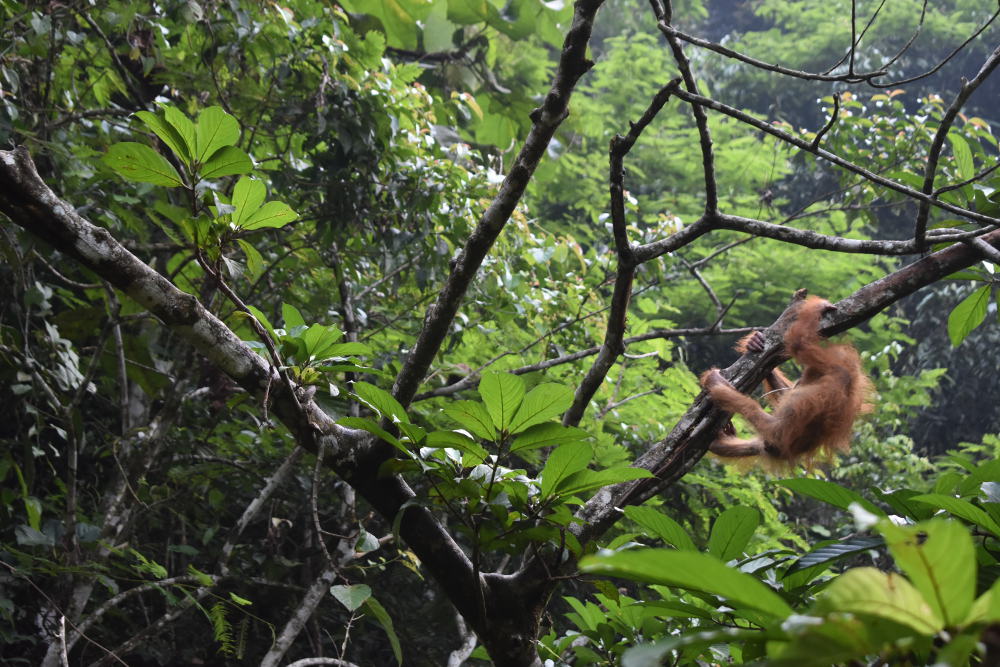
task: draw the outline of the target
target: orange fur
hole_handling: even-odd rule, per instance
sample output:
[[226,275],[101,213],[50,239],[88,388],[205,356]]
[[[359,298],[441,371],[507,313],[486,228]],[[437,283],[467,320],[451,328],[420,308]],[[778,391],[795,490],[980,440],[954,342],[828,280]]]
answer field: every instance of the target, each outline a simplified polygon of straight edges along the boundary
[[[848,344],[820,345],[819,322],[824,312],[833,308],[829,302],[814,296],[799,303],[796,310],[796,319],[784,336],[785,349],[803,368],[802,376],[794,386],[776,369],[765,381],[769,400],[775,406],[773,413],[765,412],[755,400],[739,392],[714,368],[701,376],[702,385],[721,409],[744,415],[759,436],[746,441],[722,432],[710,446],[711,452],[722,457],[740,459],[755,457],[771,466],[791,466],[800,462],[808,466],[817,458],[825,458],[848,451],[854,422],[857,416],[870,408],[866,401],[871,389],[870,381],[864,374],[858,353]],[[736,346],[741,352],[761,350],[760,339],[751,334]]]

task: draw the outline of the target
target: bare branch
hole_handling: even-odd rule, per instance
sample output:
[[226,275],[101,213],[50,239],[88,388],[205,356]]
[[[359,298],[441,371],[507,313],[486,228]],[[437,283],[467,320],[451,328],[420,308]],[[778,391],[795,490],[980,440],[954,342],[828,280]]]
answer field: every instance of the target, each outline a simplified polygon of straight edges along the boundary
[[595,15],[604,0],[577,0],[572,25],[567,34],[553,83],[541,106],[532,112],[532,129],[495,197],[453,262],[451,273],[434,304],[429,307],[421,331],[394,384],[392,395],[405,407],[410,403],[445,338],[464,297],[465,291],[520,200],[556,129],[567,116],[570,97],[578,81],[594,65],[586,56]]
[[917,247],[922,252],[926,246],[925,236],[930,210],[930,205],[933,200],[934,183],[937,167],[946,137],[963,106],[976,89],[984,82],[1000,63],[1000,47],[997,47],[983,65],[975,77],[970,81],[963,81],[961,89],[944,115],[935,134],[927,156],[922,191],[927,197],[919,204],[914,236]]

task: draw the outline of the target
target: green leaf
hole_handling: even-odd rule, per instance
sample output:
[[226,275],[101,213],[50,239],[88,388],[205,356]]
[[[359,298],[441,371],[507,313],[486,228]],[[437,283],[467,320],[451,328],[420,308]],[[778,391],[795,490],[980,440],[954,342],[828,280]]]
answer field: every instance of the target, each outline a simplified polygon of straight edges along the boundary
[[192,151],[178,131],[162,117],[149,111],[139,111],[135,115],[166,144],[177,157],[190,167]]
[[249,606],[253,604],[252,601],[241,597],[232,592],[229,593],[230,600],[240,606]]
[[232,146],[239,140],[240,132],[240,126],[236,119],[218,106],[212,106],[202,110],[198,117],[196,129],[196,143],[197,147],[196,158],[199,162],[204,163],[220,149],[225,146]]
[[282,303],[281,307],[282,317],[284,324],[284,329],[288,331],[296,327],[304,327],[305,323],[304,319],[299,311],[292,304]]
[[560,415],[572,404],[573,396],[573,389],[560,384],[550,383],[544,383],[535,387],[525,395],[517,412],[511,421],[509,432],[513,434],[519,433],[536,424],[543,422]]
[[432,448],[453,448],[470,457],[470,461],[464,462],[468,465],[476,465],[483,462],[488,457],[488,452],[474,440],[463,434],[455,431],[433,431],[427,435],[425,446]]
[[383,429],[377,424],[368,419],[360,417],[351,417],[349,416],[338,419],[337,424],[366,431],[390,444],[402,453],[408,458],[413,458],[414,456],[412,452],[394,436]]
[[239,226],[252,214],[258,210],[266,198],[266,187],[261,181],[247,177],[241,177],[234,187],[231,202],[235,209],[232,215],[232,222],[235,226]]
[[861,567],[848,570],[836,578],[817,599],[811,612],[815,615],[840,614],[855,614],[882,618],[904,625],[921,634],[928,635],[935,633],[943,627],[943,623],[918,590],[901,575],[882,572],[872,567]]
[[189,149],[188,155],[189,161],[193,161],[193,157],[196,149],[196,135],[195,126],[187,116],[175,106],[167,105],[162,108],[163,115],[167,123],[174,128],[182,140],[184,145]]
[[179,174],[169,162],[161,155],[146,145],[134,142],[121,142],[110,147],[102,159],[103,162],[128,180],[148,183],[170,187],[182,186],[183,182]]
[[334,326],[329,326],[328,330],[334,330],[338,336],[335,338],[331,335],[318,341],[315,348],[310,348],[310,354],[316,359],[345,358],[343,357],[366,355],[371,354],[371,349],[368,345],[358,342],[348,342],[338,343],[335,339],[339,339],[340,333]]
[[33,496],[26,496],[22,498],[30,527],[36,530],[41,530],[42,504],[40,500]]
[[260,253],[254,246],[244,239],[236,239],[237,243],[243,251],[246,259],[248,277],[254,280],[261,276],[264,269],[264,260]]
[[265,228],[279,228],[284,226],[295,220],[299,215],[285,203],[276,201],[269,201],[252,214],[240,225],[243,229],[250,230]]
[[660,538],[666,543],[680,550],[698,551],[693,542],[682,526],[670,517],[654,508],[646,506],[627,506],[624,510],[625,516],[634,521],[654,536]]
[[957,347],[968,335],[984,321],[987,311],[991,289],[989,284],[979,288],[960,302],[949,314],[947,325],[948,334],[953,346]]
[[746,607],[779,619],[788,617],[793,611],[785,601],[765,584],[752,576],[729,567],[713,556],[696,552],[648,548],[619,552],[608,555],[588,556],[581,560],[580,568],[583,572],[613,576],[649,583],[676,587],[720,596],[736,607]]
[[254,317],[267,331],[273,338],[276,338],[274,331],[274,328],[264,314],[259,309],[252,305],[248,305],[247,308]]
[[369,586],[362,584],[354,585],[335,585],[330,587],[330,593],[349,611],[354,612],[371,597],[371,590]]
[[946,135],[949,141],[953,152],[958,180],[963,181],[971,179],[975,176],[975,171],[972,153],[966,139],[961,135],[953,132]]
[[497,436],[492,419],[482,404],[471,401],[459,401],[444,407],[444,413],[473,435],[484,440],[494,441]]
[[789,489],[796,493],[810,497],[827,503],[847,511],[851,503],[857,503],[870,512],[882,517],[886,516],[885,512],[855,492],[834,483],[822,480],[809,478],[778,480],[776,483]]
[[[555,490],[556,495],[568,496],[611,485],[634,480],[653,477],[652,473],[643,468],[622,466],[596,471],[584,469],[570,475],[561,481]],[[571,447],[579,447],[579,445],[565,445]]]
[[956,516],[972,523],[990,532],[995,536],[1000,537],[1000,527],[987,512],[968,501],[943,494],[925,494],[912,497],[911,500],[929,505],[937,509],[943,509]]
[[506,373],[490,372],[483,374],[479,386],[479,394],[497,429],[502,431],[507,430],[513,418],[525,395],[525,389],[524,382],[520,377]]
[[568,427],[552,422],[544,422],[531,427],[526,430],[519,435],[510,449],[511,453],[548,446],[555,446],[569,442],[578,442],[590,439],[590,434],[582,429],[574,427]]
[[353,393],[362,401],[378,412],[382,416],[394,422],[409,423],[409,419],[400,403],[389,393],[367,382],[358,381],[353,384]]
[[253,169],[253,162],[245,152],[234,146],[227,146],[216,152],[202,167],[200,171],[200,177],[207,179],[233,175],[250,173]]
[[741,506],[734,506],[725,510],[715,521],[709,539],[708,552],[725,562],[740,556],[759,524],[761,519],[760,512],[754,508]]
[[878,529],[885,539],[898,567],[903,571],[933,611],[933,615],[947,626],[961,625],[969,613],[975,594],[977,564],[972,539],[965,527],[958,522],[935,518],[912,526],[898,526],[887,521],[879,523]]
[[365,601],[365,611],[371,614],[379,623],[385,631],[398,665],[402,665],[402,652],[400,642],[396,633],[395,634],[393,623],[391,618],[383,606],[375,598],[371,597]]
[[586,443],[572,443],[559,446],[550,454],[540,475],[541,479],[541,496],[543,500],[554,493],[560,483],[571,475],[585,468],[592,459],[593,453],[591,446]]

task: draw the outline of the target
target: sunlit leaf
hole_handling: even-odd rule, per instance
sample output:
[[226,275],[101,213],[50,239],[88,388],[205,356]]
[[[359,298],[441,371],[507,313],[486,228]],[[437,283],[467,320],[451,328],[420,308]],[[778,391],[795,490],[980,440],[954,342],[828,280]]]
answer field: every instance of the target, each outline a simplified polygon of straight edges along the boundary
[[120,142],[110,147],[101,160],[106,164],[128,180],[148,183],[170,187],[177,187],[183,185],[183,181],[174,167],[161,155],[146,145],[134,142]]

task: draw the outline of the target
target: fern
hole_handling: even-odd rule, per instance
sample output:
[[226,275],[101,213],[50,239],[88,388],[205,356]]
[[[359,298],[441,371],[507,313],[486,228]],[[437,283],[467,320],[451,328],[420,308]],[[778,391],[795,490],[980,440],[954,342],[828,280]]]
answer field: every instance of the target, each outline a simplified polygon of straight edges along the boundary
[[227,606],[223,601],[218,601],[208,609],[208,614],[212,624],[213,628],[214,639],[219,643],[219,652],[225,655],[234,655],[236,652],[236,646],[233,637],[232,626],[227,616]]

